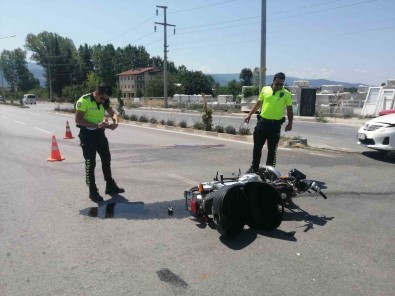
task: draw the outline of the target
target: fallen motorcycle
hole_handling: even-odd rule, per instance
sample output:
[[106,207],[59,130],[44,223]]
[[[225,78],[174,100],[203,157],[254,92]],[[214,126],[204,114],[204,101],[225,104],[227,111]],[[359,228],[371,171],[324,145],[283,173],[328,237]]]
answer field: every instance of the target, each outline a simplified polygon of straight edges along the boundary
[[326,199],[326,195],[322,192],[320,186],[314,181],[306,180],[306,176],[298,170],[294,169],[288,172],[288,175],[284,176],[274,167],[266,166],[261,166],[258,172],[241,175],[240,169],[238,176],[234,177],[226,178],[222,175],[214,177],[212,181],[200,183],[196,186],[184,191],[185,205],[187,210],[194,216],[208,223],[213,222],[219,233],[225,236],[233,236],[241,232],[246,224],[251,228],[269,231],[273,230],[279,227],[282,221],[284,212],[284,203],[288,202],[299,193],[314,191]]

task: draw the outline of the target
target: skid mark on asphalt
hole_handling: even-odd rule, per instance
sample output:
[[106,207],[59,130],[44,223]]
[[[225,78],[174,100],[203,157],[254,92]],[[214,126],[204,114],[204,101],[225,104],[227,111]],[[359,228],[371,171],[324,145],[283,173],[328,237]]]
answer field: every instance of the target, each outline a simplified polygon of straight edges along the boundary
[[185,289],[188,287],[188,284],[181,278],[170,270],[166,268],[165,268],[156,272],[160,280],[164,282],[168,283],[175,287]]
[[186,183],[191,185],[195,185],[199,183],[197,182],[192,180],[176,174],[168,174],[167,176],[174,179],[185,182]]

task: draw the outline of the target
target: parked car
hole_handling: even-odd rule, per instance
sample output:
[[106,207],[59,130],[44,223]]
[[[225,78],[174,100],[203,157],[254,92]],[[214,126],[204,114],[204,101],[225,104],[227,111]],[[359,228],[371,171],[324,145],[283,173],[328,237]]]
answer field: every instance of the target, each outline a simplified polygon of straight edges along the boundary
[[379,116],[381,116],[395,113],[395,109],[386,109],[388,110],[383,110],[379,112]]
[[4,98],[0,95],[0,102],[4,102]]
[[358,131],[357,136],[358,140],[358,144],[365,146],[365,147],[380,151],[395,151],[395,114],[390,114],[388,115],[380,116],[370,120],[365,123]]
[[33,94],[26,94],[24,95],[22,100],[24,104],[36,104],[36,96]]

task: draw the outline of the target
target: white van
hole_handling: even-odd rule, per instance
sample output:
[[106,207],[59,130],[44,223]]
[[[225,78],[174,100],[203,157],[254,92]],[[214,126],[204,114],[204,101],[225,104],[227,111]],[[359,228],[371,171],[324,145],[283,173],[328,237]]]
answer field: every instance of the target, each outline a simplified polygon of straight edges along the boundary
[[22,99],[24,104],[36,104],[36,96],[33,94],[26,94],[22,97],[24,98]]

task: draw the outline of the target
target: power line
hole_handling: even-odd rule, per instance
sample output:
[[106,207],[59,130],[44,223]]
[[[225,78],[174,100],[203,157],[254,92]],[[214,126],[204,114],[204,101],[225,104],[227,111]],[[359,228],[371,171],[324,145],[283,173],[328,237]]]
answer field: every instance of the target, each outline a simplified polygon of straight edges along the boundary
[[304,15],[313,14],[321,12],[325,12],[342,8],[350,7],[367,3],[376,2],[380,0],[367,0],[369,1],[364,1],[346,5],[330,8],[325,9],[316,11],[308,12],[303,13],[294,15],[288,16],[282,18],[278,18],[274,20],[270,20],[273,21],[277,21],[290,18]]
[[368,32],[372,32],[385,30],[394,29],[395,27],[395,26],[389,26],[391,27],[387,27],[374,29],[359,31],[352,32],[340,34],[337,35],[348,35],[364,33]]
[[335,0],[333,1],[327,2],[313,5],[305,6],[297,8],[290,9],[286,10],[281,10],[281,11],[268,14],[269,15],[283,14],[283,13],[292,11],[292,12],[296,10],[301,10],[306,8],[310,8],[314,7],[321,6],[337,2],[342,1],[344,0]]
[[3,39],[16,37],[16,35],[13,35],[9,36],[1,37],[0,39]]
[[202,25],[187,27],[180,28],[177,30],[183,30],[195,28],[211,26],[224,24],[229,23],[240,22],[246,20],[250,20],[255,18],[259,18],[261,16],[255,16],[251,17],[245,18],[234,20],[222,22],[209,24],[203,25]]
[[[221,22],[214,23],[203,25],[194,26],[188,27],[182,27],[177,30],[183,30],[187,29],[194,28],[209,26],[217,25],[235,22],[240,22],[245,20],[249,20],[262,17],[259,15],[255,16],[252,16],[250,17],[233,20]],[[284,14],[285,12],[299,10],[307,8],[318,7],[316,6],[321,6],[329,4],[336,2],[342,1],[344,0],[333,0],[335,1],[331,1],[314,5],[306,6],[301,7],[287,10],[283,10],[279,12],[276,12],[268,14],[269,15]]]
[[174,13],[172,14],[177,13],[184,12],[194,10],[210,7],[211,7],[223,4],[225,3],[237,1],[238,0],[227,0],[229,1],[225,1],[221,2],[208,5],[197,7],[192,8],[188,9],[178,10],[179,11],[169,12],[170,13]]
[[[107,43],[120,37],[132,31],[156,17],[155,15],[147,19],[133,27],[122,33],[112,38],[105,42]],[[182,12],[199,9],[209,7],[218,5],[223,4],[229,2],[236,1],[238,0],[227,0],[229,1],[224,1],[222,2],[204,6],[192,8],[190,9],[181,10],[173,12],[168,12],[171,13],[177,13]],[[135,41],[134,42],[141,40],[139,39]],[[144,37],[148,36],[147,34],[146,36],[142,36]]]
[[218,28],[214,28],[203,30],[190,31],[179,33],[179,35],[186,34],[202,32],[213,31],[225,29],[237,27],[253,24],[258,22],[260,21],[255,21],[251,22],[243,24],[229,26]]
[[151,17],[142,22],[131,28],[126,31],[125,32],[118,35],[113,38],[112,38],[105,42],[108,43],[110,41],[114,40],[134,30],[144,24],[156,17],[155,15]]

